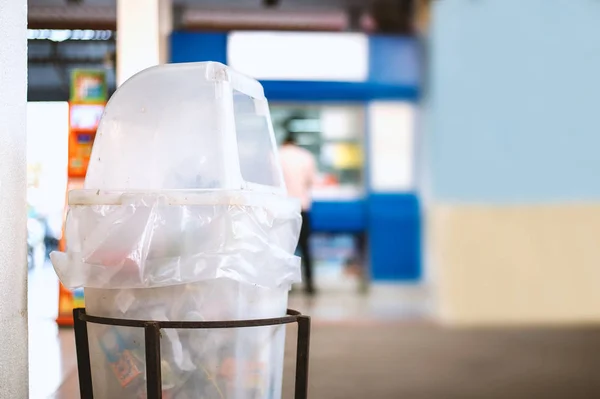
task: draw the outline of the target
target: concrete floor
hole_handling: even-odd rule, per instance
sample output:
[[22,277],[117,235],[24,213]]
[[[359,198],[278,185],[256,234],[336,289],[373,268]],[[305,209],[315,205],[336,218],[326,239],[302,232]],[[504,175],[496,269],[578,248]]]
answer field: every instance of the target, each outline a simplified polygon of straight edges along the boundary
[[[504,329],[445,329],[428,320],[430,302],[426,291],[417,287],[378,287],[368,296],[358,296],[346,289],[336,291],[329,288],[312,301],[297,293],[292,296],[290,306],[313,316],[310,382],[310,399],[360,398],[387,399],[408,398],[413,399],[494,398],[600,398],[600,327]],[[48,315],[57,303],[52,299],[53,276],[44,270],[30,279],[30,398],[74,399],[79,397],[72,329],[57,329]],[[284,398],[292,398],[295,361],[295,327],[289,327],[286,354],[286,370],[284,378]]]
[[[394,321],[344,326],[316,324],[313,331],[310,383],[310,397],[322,399],[353,398],[394,399],[398,398],[423,399],[469,399],[596,398],[600,398],[600,381],[598,374],[600,363],[600,328],[562,329],[481,330],[449,330],[420,322],[415,323]],[[286,386],[287,397],[291,398],[291,381],[287,379]]]

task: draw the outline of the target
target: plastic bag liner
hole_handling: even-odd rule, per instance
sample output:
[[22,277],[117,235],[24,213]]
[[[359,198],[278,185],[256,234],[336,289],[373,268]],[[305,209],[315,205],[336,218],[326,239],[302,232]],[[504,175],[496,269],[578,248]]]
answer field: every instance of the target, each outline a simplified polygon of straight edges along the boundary
[[65,231],[68,246],[66,252],[52,252],[51,257],[55,270],[63,284],[70,288],[84,287],[95,288],[151,288],[226,278],[266,288],[289,288],[292,284],[300,281],[300,259],[294,255],[301,225],[300,206],[296,200],[275,195],[244,191],[199,191],[167,190],[153,193],[135,192],[109,192],[97,190],[74,190],[69,193],[69,207]]

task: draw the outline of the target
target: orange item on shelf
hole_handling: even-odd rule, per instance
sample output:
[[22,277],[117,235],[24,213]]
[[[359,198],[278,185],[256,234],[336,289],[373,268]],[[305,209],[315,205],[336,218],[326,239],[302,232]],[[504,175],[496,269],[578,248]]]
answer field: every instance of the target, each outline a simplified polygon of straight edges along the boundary
[[71,102],[69,105],[69,132],[68,155],[68,177],[84,178],[86,174],[97,129],[105,104],[101,103],[84,104]]
[[72,291],[66,288],[59,282],[59,303],[58,316],[56,321],[59,326],[66,327],[74,325],[72,314],[74,308],[83,308],[84,304],[83,289],[79,289]]

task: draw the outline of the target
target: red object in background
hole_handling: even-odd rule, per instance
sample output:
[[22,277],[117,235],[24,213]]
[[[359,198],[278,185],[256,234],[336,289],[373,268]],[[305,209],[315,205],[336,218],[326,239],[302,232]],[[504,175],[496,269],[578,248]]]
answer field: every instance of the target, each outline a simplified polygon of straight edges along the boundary
[[316,179],[315,186],[318,187],[330,187],[334,186],[334,187],[339,185],[339,182],[336,176],[332,174],[326,174],[320,176]]
[[56,320],[57,324],[62,327],[66,327],[73,326],[74,323],[72,315],[73,305],[73,293],[69,290],[64,287],[60,282],[59,285],[59,291],[58,316]]
[[83,104],[70,102],[69,105],[69,124],[68,163],[68,174],[69,178],[84,178],[86,174],[96,133],[100,118],[104,109],[105,103],[87,103]]

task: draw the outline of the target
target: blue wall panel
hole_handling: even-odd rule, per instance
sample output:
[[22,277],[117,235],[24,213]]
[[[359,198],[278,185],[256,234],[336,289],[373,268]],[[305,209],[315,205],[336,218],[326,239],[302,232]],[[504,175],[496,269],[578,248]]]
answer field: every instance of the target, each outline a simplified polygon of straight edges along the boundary
[[421,279],[421,229],[419,203],[415,194],[370,194],[368,201],[368,215],[369,241],[371,261],[371,276],[373,280],[378,281],[402,280],[415,281]]
[[409,101],[415,101],[418,96],[418,89],[416,86],[391,84],[372,82],[341,82],[297,81],[277,81],[263,80],[261,82],[264,88],[266,97],[271,101],[318,102],[343,102],[347,101],[362,102],[377,99],[403,99]]
[[311,220],[313,230],[323,232],[343,232],[354,233],[366,231],[366,205],[364,201],[314,201],[311,212]]
[[376,35],[374,36],[369,36],[369,74],[368,81],[375,83],[384,83],[388,85],[407,86],[418,87],[420,82],[420,54],[418,41],[414,39],[406,37],[389,35]]
[[227,59],[227,33],[223,32],[205,32],[201,33],[195,32],[186,32],[176,31],[171,34],[171,63],[214,61],[226,63]]
[[427,166],[433,199],[437,201],[493,204],[552,203],[568,201],[600,201],[600,183],[597,176],[600,169],[600,114],[597,109],[600,102],[600,1],[495,0],[491,1],[439,1],[434,8],[436,21],[430,35],[435,51],[432,59],[430,92],[431,118],[426,136]]

